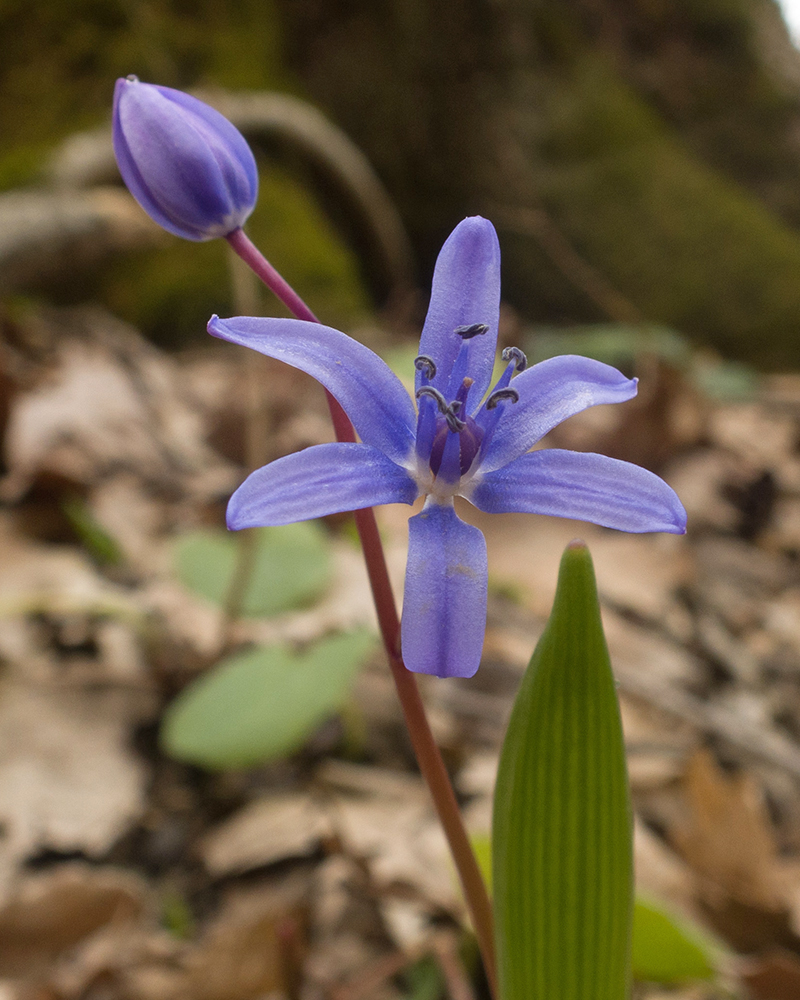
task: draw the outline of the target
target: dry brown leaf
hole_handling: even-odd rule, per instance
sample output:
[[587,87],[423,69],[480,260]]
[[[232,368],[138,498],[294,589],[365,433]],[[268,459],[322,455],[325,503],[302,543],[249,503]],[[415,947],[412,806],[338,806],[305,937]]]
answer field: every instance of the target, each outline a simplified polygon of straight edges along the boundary
[[746,773],[730,776],[723,772],[710,752],[701,749],[690,758],[685,777],[685,787],[690,808],[688,825],[670,830],[670,837],[696,872],[739,901],[770,910],[781,908],[781,892],[778,880],[777,849],[761,792],[756,782]]
[[127,620],[141,620],[143,616],[140,603],[127,592],[102,578],[87,558],[74,548],[35,543],[17,534],[10,516],[2,513],[0,522],[0,620],[31,613],[61,614],[86,613],[114,615]]
[[45,848],[66,852],[79,851],[91,856],[103,855],[143,811],[146,771],[128,747],[131,722],[141,708],[130,694],[118,691],[33,687],[8,681],[0,689],[0,818],[6,834],[0,845],[0,897],[13,876],[17,863]]
[[782,949],[775,949],[749,963],[739,974],[755,1000],[796,1000],[800,995],[800,959],[797,955]]
[[347,996],[347,984],[362,984],[372,978],[371,988],[365,995],[371,1000],[385,1000],[398,994],[384,979],[398,971],[397,965],[386,975],[370,977],[386,958],[390,943],[382,922],[382,917],[368,873],[363,864],[340,854],[327,859],[317,868],[312,898],[311,929],[313,944],[305,965],[307,997],[317,1000],[339,995],[334,988],[340,986]]
[[733,531],[739,522],[740,514],[722,491],[722,484],[735,480],[740,473],[740,461],[734,456],[721,450],[701,449],[682,456],[670,465],[670,484],[681,499],[687,512],[688,519],[693,528],[708,527],[724,532]]
[[331,836],[331,824],[319,806],[309,796],[299,792],[288,792],[256,800],[213,829],[200,845],[199,852],[209,873],[216,878],[308,854],[315,849],[322,840]]
[[689,683],[696,680],[701,670],[698,660],[682,646],[666,640],[653,630],[632,623],[609,608],[604,608],[602,616],[605,635],[614,669],[620,674],[630,673],[644,677],[651,676],[666,684]]
[[128,924],[139,917],[144,907],[145,891],[143,883],[133,876],[113,869],[93,869],[86,865],[71,863],[46,873],[26,878],[19,890],[0,910],[0,976],[26,978],[37,975],[60,955],[109,923]]
[[288,960],[286,941],[290,938],[295,958],[303,946],[308,879],[299,873],[280,882],[250,890],[235,890],[229,894],[213,924],[185,959],[186,977],[174,1000],[251,1000],[269,995],[273,991],[285,993]]
[[[371,787],[374,791],[356,796],[334,793],[327,798],[328,815],[345,851],[356,857],[365,859],[377,884],[383,888],[398,884],[414,888],[421,898],[459,915],[463,909],[445,838],[434,814],[429,795],[421,780],[382,769],[351,766],[333,768],[333,782],[341,788],[348,775],[351,781],[362,771],[359,792]],[[325,769],[320,776],[331,772]]]
[[689,866],[643,824],[637,817],[634,828],[634,859],[637,890],[641,890],[654,898],[665,900],[682,913],[691,915],[695,910],[695,880]]
[[94,485],[103,476],[126,468],[157,484],[216,492],[235,485],[236,474],[206,445],[207,426],[198,406],[188,397],[178,362],[146,342],[136,330],[97,309],[44,312],[34,319],[53,346],[49,367],[39,369],[34,387],[15,395],[6,429],[5,452],[9,474],[1,489],[6,498],[19,497],[36,474],[47,470],[71,481]]
[[780,466],[785,456],[792,454],[795,447],[797,428],[792,414],[778,412],[773,408],[769,410],[757,402],[716,407],[709,419],[709,434],[714,443],[758,467]]
[[670,838],[696,873],[698,898],[714,928],[739,950],[754,951],[772,944],[793,945],[800,943],[791,929],[791,914],[776,844],[760,788],[754,779],[746,773],[730,776],[725,774],[708,751],[698,751],[690,761],[685,778],[685,789],[688,807],[684,821],[674,824],[668,831]]

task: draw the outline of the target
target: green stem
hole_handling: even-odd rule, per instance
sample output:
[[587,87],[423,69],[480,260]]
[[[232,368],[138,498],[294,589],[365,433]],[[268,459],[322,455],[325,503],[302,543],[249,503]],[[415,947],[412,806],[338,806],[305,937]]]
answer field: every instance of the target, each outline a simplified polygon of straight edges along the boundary
[[[244,463],[249,474],[264,463],[265,457],[264,413],[261,401],[260,370],[261,357],[254,352],[244,352],[242,379],[246,392]],[[221,646],[223,650],[229,646],[236,621],[240,618],[256,562],[258,541],[257,529],[245,529],[237,533],[237,555],[234,569],[223,605],[224,617],[221,636]],[[253,314],[257,312],[260,288],[257,278],[234,253],[229,252],[229,265],[234,305],[238,314]]]
[[[373,508],[365,508],[353,512],[364,555],[383,642],[411,741],[421,773],[428,786],[453,857],[478,941],[492,995],[496,996],[495,952],[492,909],[487,890],[460,814],[456,797],[443,760],[430,728],[414,675],[405,668],[400,651],[400,623]],[[298,319],[314,322],[320,321],[252,243],[240,228],[227,236],[227,240],[234,250]],[[337,441],[355,442],[355,432],[349,419],[337,400],[325,390]]]

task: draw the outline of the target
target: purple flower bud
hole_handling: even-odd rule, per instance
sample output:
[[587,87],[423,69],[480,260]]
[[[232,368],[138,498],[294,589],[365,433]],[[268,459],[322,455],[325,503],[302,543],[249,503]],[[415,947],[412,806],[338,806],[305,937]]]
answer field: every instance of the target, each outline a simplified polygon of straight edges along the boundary
[[224,116],[203,102],[175,89],[142,83],[134,75],[116,82],[113,113],[113,141],[116,160],[125,183],[134,197],[154,221],[173,234],[195,241],[203,241],[227,235],[241,226],[253,210],[257,196],[258,180],[254,157],[244,137]]

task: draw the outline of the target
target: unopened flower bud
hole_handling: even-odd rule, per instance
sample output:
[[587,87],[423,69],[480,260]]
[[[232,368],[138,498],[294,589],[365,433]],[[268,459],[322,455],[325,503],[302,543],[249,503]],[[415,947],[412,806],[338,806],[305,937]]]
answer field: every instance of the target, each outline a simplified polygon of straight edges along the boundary
[[228,235],[242,225],[252,211],[257,197],[258,179],[254,157],[244,137],[223,115],[199,100],[175,89],[143,83],[133,76],[116,82],[113,113],[113,139],[115,155],[122,177],[133,196],[154,221],[173,234],[197,242]]

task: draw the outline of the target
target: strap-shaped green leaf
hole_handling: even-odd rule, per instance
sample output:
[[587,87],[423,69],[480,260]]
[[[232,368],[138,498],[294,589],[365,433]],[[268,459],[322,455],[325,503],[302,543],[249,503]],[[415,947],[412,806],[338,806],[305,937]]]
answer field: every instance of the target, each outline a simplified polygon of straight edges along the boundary
[[575,542],[563,554],[553,611],[517,694],[501,757],[495,796],[493,839],[494,896],[497,928],[500,1000],[625,1000],[630,989],[630,943],[633,884],[631,811],[619,707],[602,627],[591,556],[583,543]]

